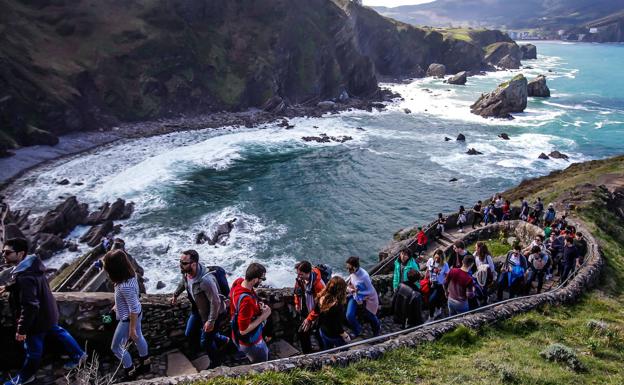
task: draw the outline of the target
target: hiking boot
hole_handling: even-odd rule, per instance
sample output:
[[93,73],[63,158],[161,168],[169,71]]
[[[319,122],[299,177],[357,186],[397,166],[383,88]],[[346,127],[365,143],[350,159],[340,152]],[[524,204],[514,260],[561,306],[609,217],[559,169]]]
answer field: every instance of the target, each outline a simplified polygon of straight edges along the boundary
[[137,374],[143,374],[148,373],[151,371],[151,367],[152,361],[150,356],[146,356],[146,357],[139,357],[140,363],[139,367],[136,370]]
[[10,378],[8,381],[4,382],[4,385],[23,385],[27,384],[32,383],[35,381],[36,377],[33,375],[29,378],[23,379],[21,375],[20,376],[19,374],[15,377]]
[[134,365],[128,368],[124,368],[124,369],[126,380],[132,381],[132,380],[136,379],[138,372],[137,374],[137,369]]
[[64,364],[63,368],[66,370],[72,370],[84,365],[85,364],[88,357],[89,356],[85,353],[76,361],[69,361]]

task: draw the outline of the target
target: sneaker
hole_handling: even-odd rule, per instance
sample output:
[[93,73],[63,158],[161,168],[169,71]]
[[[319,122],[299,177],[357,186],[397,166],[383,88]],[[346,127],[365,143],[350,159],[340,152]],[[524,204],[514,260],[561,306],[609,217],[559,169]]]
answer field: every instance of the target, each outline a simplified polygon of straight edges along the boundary
[[545,280],[548,281],[552,279],[552,274],[548,274],[545,276]]
[[463,233],[463,229],[459,229],[458,232]]
[[84,365],[88,357],[89,356],[85,353],[77,360],[79,361],[70,361],[65,363],[63,367],[66,370],[72,370]]
[[434,314],[433,319],[438,319],[442,314],[442,310],[443,309],[439,308],[435,310]]
[[10,377],[9,381],[4,382],[4,385],[23,385],[31,383],[35,381],[35,376],[33,375],[30,377],[26,379],[22,379],[21,375],[18,374],[16,377]]

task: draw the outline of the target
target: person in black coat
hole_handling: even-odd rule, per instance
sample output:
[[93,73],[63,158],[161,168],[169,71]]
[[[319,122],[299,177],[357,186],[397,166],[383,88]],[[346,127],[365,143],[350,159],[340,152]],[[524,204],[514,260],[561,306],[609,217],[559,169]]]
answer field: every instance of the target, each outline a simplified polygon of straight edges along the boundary
[[393,297],[393,316],[395,323],[401,324],[402,328],[416,326],[423,323],[422,313],[423,301],[422,296],[417,285],[420,275],[416,270],[410,270],[407,275],[408,280],[404,282],[400,283]]
[[25,239],[10,239],[5,242],[2,251],[2,255],[7,264],[15,266],[11,272],[12,282],[5,287],[0,288],[0,292],[9,291],[9,303],[16,320],[16,332],[15,339],[19,342],[23,342],[26,352],[25,360],[19,374],[7,383],[10,384],[24,384],[34,381],[35,374],[41,364],[44,342],[47,337],[51,336],[60,341],[69,354],[71,361],[65,365],[66,370],[73,369],[86,360],[87,356],[72,336],[64,329],[58,325],[59,314],[56,302],[51,292],[45,273],[45,266],[39,257],[35,255],[27,255],[28,243]]

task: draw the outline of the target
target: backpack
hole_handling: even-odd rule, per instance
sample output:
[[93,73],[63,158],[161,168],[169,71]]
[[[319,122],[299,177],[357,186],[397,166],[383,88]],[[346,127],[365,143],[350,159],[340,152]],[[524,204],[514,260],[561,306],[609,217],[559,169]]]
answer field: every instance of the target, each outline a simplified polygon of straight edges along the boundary
[[218,266],[206,266],[208,273],[212,274],[217,282],[217,286],[219,291],[219,294],[228,299],[230,290],[227,279],[227,275],[225,271],[222,267]]
[[243,299],[247,296],[251,297],[251,295],[247,293],[242,293],[239,297],[235,310],[234,314],[230,322],[230,326],[232,331],[233,338],[232,341],[238,346],[241,341],[247,344],[252,344],[252,342],[258,340],[258,338],[261,334],[263,329],[264,323],[260,323],[253,331],[245,335],[242,335],[238,326],[238,315],[240,308],[241,303]]
[[544,221],[552,222],[555,218],[556,213],[555,212],[554,210],[548,210],[544,219],[546,220]]
[[321,275],[321,280],[325,283],[323,284],[327,285],[332,276],[333,270],[332,272],[332,268],[329,265],[325,264],[320,264],[314,267],[320,271]]

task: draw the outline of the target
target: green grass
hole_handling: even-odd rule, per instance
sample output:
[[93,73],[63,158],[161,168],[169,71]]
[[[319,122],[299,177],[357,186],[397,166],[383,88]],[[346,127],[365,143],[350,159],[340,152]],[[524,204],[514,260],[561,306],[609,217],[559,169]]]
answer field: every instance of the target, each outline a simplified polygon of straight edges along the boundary
[[[486,385],[503,384],[536,384],[543,385],[576,384],[624,384],[624,295],[621,288],[624,284],[624,229],[619,225],[620,221],[605,205],[605,195],[598,190],[585,193],[586,204],[575,213],[590,227],[592,234],[598,238],[607,262],[600,288],[580,298],[576,304],[556,307],[548,305],[541,308],[476,331],[462,327],[444,336],[440,340],[413,348],[402,348],[387,353],[378,360],[365,360],[343,367],[330,367],[317,371],[296,370],[286,373],[265,373],[238,378],[229,378],[195,382],[195,384],[296,384],[440,384],[461,383]],[[533,194],[545,194],[549,190],[553,200],[565,198],[575,187],[587,182],[596,182],[605,173],[623,176],[622,157],[576,165],[562,172],[532,181],[503,194],[509,196],[531,185]],[[574,372],[564,363],[548,361],[539,354],[552,344],[560,344],[570,347],[587,371]],[[509,247],[498,240],[488,240],[488,245],[494,255]]]
[[[511,249],[513,247],[508,244],[505,237],[505,240],[496,239],[482,240],[486,245],[490,253],[494,257],[503,256],[507,254]],[[476,246],[476,242],[467,246],[468,250],[475,255]]]

